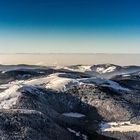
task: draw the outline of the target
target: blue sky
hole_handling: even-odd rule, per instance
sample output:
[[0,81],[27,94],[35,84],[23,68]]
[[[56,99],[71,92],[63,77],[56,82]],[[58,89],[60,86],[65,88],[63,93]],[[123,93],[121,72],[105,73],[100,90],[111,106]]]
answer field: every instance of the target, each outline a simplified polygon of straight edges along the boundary
[[140,53],[140,43],[139,39],[140,35],[140,1],[136,0],[11,0],[0,0],[0,52],[4,53],[8,52],[9,53],[39,53],[43,52],[56,53],[109,53]]

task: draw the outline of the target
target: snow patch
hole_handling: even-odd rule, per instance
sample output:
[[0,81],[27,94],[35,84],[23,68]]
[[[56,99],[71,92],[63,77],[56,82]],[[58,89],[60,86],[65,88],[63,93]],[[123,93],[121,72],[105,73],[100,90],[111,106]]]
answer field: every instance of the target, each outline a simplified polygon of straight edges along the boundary
[[80,136],[84,139],[82,140],[88,140],[88,138],[85,134],[81,134],[81,133],[74,130],[70,128],[67,128],[68,131],[75,134],[77,137],[81,137]]
[[102,67],[98,67],[96,68],[96,72],[101,73],[107,73],[112,72],[116,70],[116,66],[111,66],[107,68]]
[[77,131],[70,129],[72,128],[67,128],[69,132],[73,133],[77,136],[79,137],[80,136],[80,132],[75,132]]
[[129,77],[131,75],[125,74],[123,75],[121,76],[123,77]]
[[70,112],[66,113],[61,114],[68,117],[70,117],[78,118],[85,117],[85,115],[80,113],[74,112]]
[[131,122],[129,121],[125,122],[108,122],[104,123],[106,122],[101,123],[100,128],[102,132],[107,131],[114,131],[125,132],[136,131],[140,132],[140,125],[138,124],[131,124]]

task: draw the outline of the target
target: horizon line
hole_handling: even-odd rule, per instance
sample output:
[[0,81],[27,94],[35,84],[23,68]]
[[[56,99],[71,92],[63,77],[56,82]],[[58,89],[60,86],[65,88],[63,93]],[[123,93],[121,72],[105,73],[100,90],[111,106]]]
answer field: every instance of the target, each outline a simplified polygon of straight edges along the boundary
[[124,53],[125,52],[121,53],[122,52],[118,53],[77,53],[79,52],[74,53],[70,53],[64,52],[65,53],[61,52],[63,53],[59,52],[61,53],[53,52],[55,53],[52,52],[48,53],[50,52],[42,53],[33,53],[35,52],[31,53],[19,53],[21,52],[17,53],[11,53],[13,52],[9,53],[7,53],[2,52],[1,54],[0,52],[0,55],[6,55],[10,54],[9,55],[13,54],[17,55],[15,54],[22,54],[20,55],[24,54],[22,55],[26,54],[29,55],[27,54],[32,55],[39,55],[52,54],[80,54],[89,55],[102,54],[109,54],[107,55],[114,54],[129,54],[127,55],[131,54],[129,55],[134,54],[140,55],[140,53],[126,53],[128,52]]

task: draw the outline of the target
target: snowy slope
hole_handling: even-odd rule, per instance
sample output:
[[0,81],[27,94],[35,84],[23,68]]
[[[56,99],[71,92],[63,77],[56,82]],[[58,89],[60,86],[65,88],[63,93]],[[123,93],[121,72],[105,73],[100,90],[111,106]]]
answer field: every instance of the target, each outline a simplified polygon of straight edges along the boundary
[[89,84],[93,84],[104,87],[108,87],[118,91],[124,91],[128,92],[131,91],[127,88],[125,88],[121,86],[117,83],[113,81],[107,79],[94,77],[92,78],[84,79],[80,80],[80,82]]
[[79,82],[77,80],[69,78],[59,77],[60,76],[58,75],[62,73],[56,73],[57,74],[52,74],[46,77],[35,79],[23,82],[25,83],[23,84],[33,85],[42,86],[49,89],[53,89],[59,91],[65,91],[65,89],[70,88],[73,86],[78,84]]
[[95,78],[97,77],[89,78],[76,79],[61,77],[59,77],[59,74],[61,75],[61,73],[56,73],[57,74],[52,74],[47,77],[37,79],[29,80],[31,81],[26,81],[24,84],[43,86],[47,88],[60,91],[64,91],[68,89],[73,87],[74,86],[84,84],[91,84],[99,86],[108,87],[112,88],[113,89],[118,91],[122,91],[129,92],[129,89],[125,88],[121,86],[117,83],[110,80],[105,79],[101,78]]
[[1,93],[0,94],[0,109],[9,109],[14,105],[15,105],[18,99],[18,98],[21,94],[21,93],[17,91],[21,86],[15,85],[13,86]]
[[117,83],[107,79],[94,77],[90,78],[84,78],[76,79],[64,77],[59,77],[64,74],[62,73],[57,73],[47,76],[30,80],[28,80],[22,81],[24,80],[19,81],[15,81],[8,84],[2,85],[1,84],[0,89],[3,88],[9,88],[13,86],[14,85],[23,85],[38,86],[49,89],[52,89],[58,91],[65,91],[73,87],[74,86],[84,84],[88,85],[88,84],[92,85],[91,84],[104,87],[108,87],[116,91],[120,91],[129,92],[130,90],[121,86]]

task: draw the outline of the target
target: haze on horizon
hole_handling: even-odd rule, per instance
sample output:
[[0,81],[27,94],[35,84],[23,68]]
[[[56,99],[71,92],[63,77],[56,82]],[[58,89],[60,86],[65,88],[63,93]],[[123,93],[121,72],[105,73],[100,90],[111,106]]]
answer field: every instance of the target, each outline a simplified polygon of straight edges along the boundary
[[59,66],[74,65],[78,65],[80,64],[85,65],[104,64],[108,63],[113,64],[125,66],[130,65],[139,65],[140,67],[140,54],[71,54],[63,54],[55,53],[52,53],[48,54],[0,54],[0,64],[12,65],[12,64],[16,65],[17,64],[25,64],[36,65],[55,66]]

